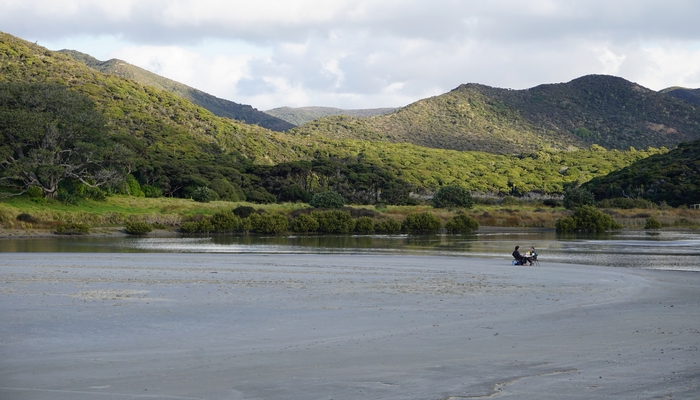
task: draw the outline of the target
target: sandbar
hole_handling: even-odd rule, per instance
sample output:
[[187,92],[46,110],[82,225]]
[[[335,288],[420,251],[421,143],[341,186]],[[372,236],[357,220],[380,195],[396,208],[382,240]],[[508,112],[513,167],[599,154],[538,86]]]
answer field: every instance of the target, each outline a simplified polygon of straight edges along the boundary
[[369,254],[249,254],[1,253],[0,260],[0,399],[33,399],[449,399],[577,399],[700,398],[700,277],[699,273],[547,263],[532,267],[512,266],[509,260],[464,257]]

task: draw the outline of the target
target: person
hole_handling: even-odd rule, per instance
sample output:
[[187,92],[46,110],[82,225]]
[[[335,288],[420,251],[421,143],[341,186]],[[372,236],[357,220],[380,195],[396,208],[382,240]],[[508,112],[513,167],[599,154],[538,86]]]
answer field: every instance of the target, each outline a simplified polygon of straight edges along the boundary
[[534,247],[535,246],[531,246],[530,251],[530,265],[532,265],[534,261],[536,261],[538,255]]
[[524,264],[526,261],[525,257],[523,257],[519,251],[519,246],[515,246],[515,249],[512,255],[515,258],[516,262],[517,260],[516,265],[524,265]]

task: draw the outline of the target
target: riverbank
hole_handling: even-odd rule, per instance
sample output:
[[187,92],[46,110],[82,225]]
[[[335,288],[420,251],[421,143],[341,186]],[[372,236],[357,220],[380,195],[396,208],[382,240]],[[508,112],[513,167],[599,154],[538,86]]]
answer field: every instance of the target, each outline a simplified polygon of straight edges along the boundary
[[0,253],[0,396],[4,399],[98,399],[152,397],[171,399],[354,398],[450,399],[504,396],[515,399],[664,398],[696,398],[700,393],[700,295],[700,274],[550,263],[535,267],[514,267],[501,260],[462,257],[292,254],[54,254]]

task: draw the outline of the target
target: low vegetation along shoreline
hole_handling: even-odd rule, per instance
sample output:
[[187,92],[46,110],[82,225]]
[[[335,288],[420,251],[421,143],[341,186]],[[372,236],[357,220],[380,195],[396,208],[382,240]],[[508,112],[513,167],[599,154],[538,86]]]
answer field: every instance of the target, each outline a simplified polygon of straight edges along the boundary
[[[21,197],[6,200],[0,204],[0,237],[47,237],[59,234],[87,234],[99,236],[113,236],[131,233],[157,235],[168,235],[178,233],[201,233],[264,234],[288,232],[309,233],[433,233],[442,232],[463,233],[478,229],[505,228],[554,229],[558,220],[571,216],[573,212],[558,204],[507,198],[498,204],[476,204],[471,208],[435,208],[429,205],[403,206],[370,205],[345,207],[337,209],[314,208],[305,203],[259,204],[240,202],[216,201],[205,203],[176,198],[138,198],[130,196],[116,195],[107,197],[104,201],[84,200],[77,204],[65,204],[57,201],[37,203]],[[700,210],[652,206],[648,208],[597,208],[603,213],[607,214],[624,229],[646,229],[650,218],[660,224],[653,229],[700,229]]]

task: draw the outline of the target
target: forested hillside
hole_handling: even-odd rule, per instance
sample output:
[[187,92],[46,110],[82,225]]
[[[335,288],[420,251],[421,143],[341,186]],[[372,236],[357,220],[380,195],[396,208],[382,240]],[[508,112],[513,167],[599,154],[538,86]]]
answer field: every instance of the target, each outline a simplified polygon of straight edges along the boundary
[[448,93],[419,101],[388,115],[364,119],[340,116],[323,118],[293,130],[297,134],[410,143],[436,148],[485,151],[494,153],[511,154],[551,147],[556,149],[585,148],[594,143],[609,149],[626,149],[630,147],[664,146],[672,147],[681,142],[700,139],[700,108],[669,95],[653,91],[618,77],[590,75],[562,84],[541,85],[527,90],[506,90],[475,84],[462,85]]
[[[0,34],[0,130],[3,140],[0,152],[0,195],[12,195],[36,188],[47,196],[100,196],[115,191],[140,196],[167,195],[205,200],[215,198],[261,202],[286,201],[305,201],[314,193],[335,189],[349,202],[407,204],[443,185],[457,184],[478,192],[519,195],[530,192],[561,193],[566,183],[580,184],[666,149],[610,151],[594,145],[588,150],[561,152],[549,147],[516,155],[496,155],[483,152],[461,152],[379,141],[345,140],[316,136],[285,134],[215,116],[207,110],[168,92],[94,70],[68,57],[6,34]],[[69,160],[70,165],[56,162],[57,156],[66,152],[82,155]],[[96,122],[85,125],[78,122],[81,118]]]
[[106,74],[111,74],[120,77],[133,80],[144,85],[153,87],[170,92],[188,100],[195,104],[207,109],[216,115],[241,121],[250,124],[258,125],[276,131],[285,131],[296,126],[286,121],[258,110],[248,105],[239,104],[231,101],[219,98],[199,90],[153,73],[118,59],[113,59],[106,61],[100,61],[89,55],[73,50],[63,50],[59,52],[66,54],[90,67]]
[[677,87],[673,87],[664,90],[661,92],[669,95],[692,104],[700,106],[700,89],[690,89]]
[[316,119],[328,116],[336,116],[341,115],[355,117],[368,117],[388,114],[397,110],[397,108],[352,109],[342,109],[330,107],[322,107],[312,106],[310,107],[281,107],[265,111],[267,113],[295,125],[302,125]]
[[667,153],[655,155],[638,161],[627,167],[603,177],[599,177],[585,184],[584,188],[592,191],[598,200],[606,198],[623,197],[643,198],[659,203],[663,201],[672,206],[688,205],[700,203],[700,140],[688,143],[682,143],[675,149]]

